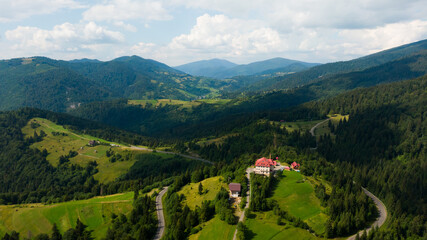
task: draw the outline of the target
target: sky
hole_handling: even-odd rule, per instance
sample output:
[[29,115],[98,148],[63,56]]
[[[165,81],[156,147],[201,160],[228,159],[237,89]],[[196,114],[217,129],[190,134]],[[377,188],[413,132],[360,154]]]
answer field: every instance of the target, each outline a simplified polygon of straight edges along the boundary
[[88,58],[106,61],[122,56],[137,55],[144,58],[153,59],[174,66],[195,61],[216,58],[224,59],[240,64],[280,57],[310,62],[324,63],[351,59],[427,38],[427,0],[255,0],[50,0],[0,0],[0,60],[21,57],[42,56],[66,60]]

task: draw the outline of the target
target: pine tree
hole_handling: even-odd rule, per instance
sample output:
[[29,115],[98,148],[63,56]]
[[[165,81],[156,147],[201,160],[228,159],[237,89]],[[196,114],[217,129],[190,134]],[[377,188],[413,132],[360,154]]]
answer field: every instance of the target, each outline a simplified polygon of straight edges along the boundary
[[199,195],[202,195],[203,193],[203,186],[201,182],[198,187],[198,191]]
[[52,227],[52,231],[51,240],[62,240],[62,235],[60,233],[58,228],[57,227],[56,223],[54,223]]

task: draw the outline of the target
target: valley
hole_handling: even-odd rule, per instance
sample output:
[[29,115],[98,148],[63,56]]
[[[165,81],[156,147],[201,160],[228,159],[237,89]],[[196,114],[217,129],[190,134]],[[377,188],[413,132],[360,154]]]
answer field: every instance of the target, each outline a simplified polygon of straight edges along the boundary
[[236,64],[218,59],[197,62],[173,68],[156,61],[135,56],[121,57],[109,61],[81,60],[64,61],[41,57],[0,60],[0,223],[0,240],[20,239],[53,240],[55,233],[64,240],[79,239],[152,239],[161,240],[208,239],[249,240],[266,239],[423,239],[427,233],[425,191],[426,187],[427,157],[427,39],[347,61],[320,64],[277,58],[246,64]]

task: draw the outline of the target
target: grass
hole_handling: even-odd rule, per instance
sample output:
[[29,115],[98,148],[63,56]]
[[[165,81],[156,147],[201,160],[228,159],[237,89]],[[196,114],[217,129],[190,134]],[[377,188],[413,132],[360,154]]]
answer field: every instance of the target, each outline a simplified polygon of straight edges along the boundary
[[56,223],[59,229],[62,233],[74,226],[78,217],[87,226],[89,230],[93,230],[93,238],[98,239],[104,237],[111,221],[111,213],[117,214],[121,213],[126,214],[130,213],[132,208],[133,192],[118,194],[108,196],[98,197],[86,200],[74,201],[55,204],[50,205],[36,204],[0,206],[0,235],[13,230],[19,232],[21,236],[27,236],[30,234],[34,236],[41,233],[51,233],[53,223]]
[[275,190],[272,198],[278,201],[280,207],[292,215],[300,218],[306,222],[316,233],[320,234],[324,233],[327,216],[323,212],[324,208],[320,206],[320,200],[315,196],[313,185],[308,181],[304,181],[305,177],[300,173],[292,171],[284,171],[283,177]]
[[236,225],[230,225],[225,222],[220,220],[218,215],[217,214],[214,218],[205,223],[201,224],[202,230],[197,233],[198,234],[190,235],[189,239],[192,240],[198,240],[196,239],[205,240],[216,240],[220,239],[225,240],[229,240],[233,239],[234,232],[236,228]]
[[315,125],[324,120],[316,120],[314,121],[304,121],[286,122],[280,122],[282,128],[287,128],[285,129],[289,132],[291,132],[299,130],[303,131],[308,130],[308,131]]
[[147,104],[148,103],[156,107],[168,105],[176,105],[181,106],[181,109],[190,109],[197,106],[201,105],[203,103],[215,105],[223,105],[229,102],[231,100],[227,99],[207,99],[188,101],[169,99],[159,99],[157,100],[130,100],[129,99],[128,104],[133,105],[139,105],[145,108]]
[[[106,155],[106,151],[111,148],[115,153],[119,153],[122,155],[129,151],[126,147],[114,147],[103,145],[99,145],[92,147],[88,146],[89,140],[96,140],[102,143],[119,145],[119,143],[110,142],[102,139],[97,138],[92,136],[74,133],[67,129],[48,120],[40,118],[35,118],[30,120],[26,126],[21,130],[26,137],[32,136],[36,131],[38,135],[42,130],[47,134],[41,142],[34,143],[31,147],[41,150],[46,149],[49,153],[46,158],[52,166],[56,167],[59,163],[59,157],[62,155],[67,155],[71,151],[75,151],[79,153],[76,157],[70,158],[70,162],[84,166],[90,161],[96,161],[98,164],[98,173],[94,175],[95,179],[103,183],[111,182],[129,170],[129,169],[135,162],[134,160],[122,161],[111,163]],[[31,123],[36,123],[40,125],[38,128],[31,128]],[[65,134],[54,136],[52,132],[57,132]],[[136,151],[139,153],[143,153],[143,151]]]
[[267,212],[251,213],[251,216],[247,219],[245,223],[249,230],[248,239],[255,240],[263,240],[267,239],[280,240],[297,240],[302,239],[306,240],[313,239],[322,239],[316,237],[307,231],[303,229],[294,227],[284,220],[281,221],[285,223],[285,225],[277,225],[277,219],[278,217],[274,215],[272,211]]
[[194,210],[196,206],[201,204],[204,200],[213,200],[218,192],[220,191],[221,187],[227,188],[227,184],[221,181],[222,178],[220,176],[209,178],[201,181],[204,190],[204,194],[200,195],[198,193],[198,189],[199,183],[191,183],[183,187],[178,193],[184,195],[186,199],[183,201],[183,205],[187,204],[190,209]]
[[[331,134],[332,137],[334,137],[334,134],[332,134],[330,129],[328,125],[328,122],[324,122],[316,128],[315,132],[315,136],[318,137],[319,137],[325,134]],[[344,119],[344,117],[347,121],[349,117],[349,115],[333,114],[327,116],[330,117],[331,120],[330,120],[336,127],[339,123],[339,121]]]

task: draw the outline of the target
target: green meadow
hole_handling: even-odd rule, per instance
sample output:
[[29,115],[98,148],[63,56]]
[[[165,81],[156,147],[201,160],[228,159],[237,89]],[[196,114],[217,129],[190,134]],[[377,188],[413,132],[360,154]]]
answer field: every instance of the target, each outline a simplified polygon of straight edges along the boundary
[[236,228],[236,225],[230,225],[225,222],[220,220],[218,215],[217,214],[214,218],[200,225],[203,229],[196,234],[190,235],[189,239],[192,240],[198,240],[196,239],[205,240],[216,240],[220,239],[227,240],[232,240],[233,238],[234,232]]
[[[328,122],[326,121],[318,126],[315,130],[315,132],[314,132],[316,137],[319,137],[325,134],[331,134],[332,137],[334,137],[334,135],[335,134],[331,133],[331,130],[328,125]],[[348,120],[349,116],[350,115],[333,114],[329,115],[328,116],[332,124],[336,127],[339,123],[339,121],[344,119]]]
[[171,99],[159,99],[155,100],[130,100],[129,99],[128,104],[133,105],[141,105],[144,109],[148,103],[152,106],[159,107],[167,105],[173,105],[180,106],[181,109],[191,109],[192,107],[196,107],[202,104],[202,103],[214,105],[223,105],[229,102],[231,100],[227,99],[203,99],[199,100],[187,101]]
[[191,183],[183,187],[177,194],[182,194],[185,196],[185,200],[183,201],[183,205],[188,205],[190,209],[194,210],[196,206],[201,204],[204,200],[213,200],[218,192],[220,191],[221,187],[228,189],[227,183],[222,182],[222,177],[219,176],[215,177],[209,178],[202,181],[201,182],[203,186],[204,193],[201,195],[199,195],[198,190],[199,183]]
[[78,217],[87,226],[89,230],[93,230],[93,235],[95,239],[99,239],[105,235],[107,230],[111,223],[111,217],[112,213],[119,214],[119,213],[128,214],[132,210],[133,192],[118,194],[108,196],[98,197],[86,200],[74,201],[48,205],[40,204],[11,205],[7,206],[0,206],[0,235],[13,230],[19,232],[21,237],[34,236],[41,233],[51,233],[53,223],[56,223],[59,229],[62,233],[74,226]]
[[[30,120],[26,126],[21,130],[26,137],[33,136],[35,131],[39,136],[41,131],[43,131],[47,134],[42,141],[34,143],[31,147],[41,150],[45,149],[49,152],[46,158],[52,166],[57,166],[61,155],[68,155],[69,151],[74,151],[78,152],[78,155],[70,159],[70,163],[78,164],[84,167],[90,161],[97,161],[99,172],[93,176],[94,178],[99,181],[104,183],[112,181],[128,171],[131,166],[135,163],[134,159],[126,161],[118,161],[111,163],[106,155],[106,151],[111,149],[116,153],[123,155],[129,153],[128,147],[112,147],[108,145],[111,144],[119,145],[119,143],[111,142],[91,136],[82,134],[78,134],[71,131],[46,119],[36,118]],[[100,141],[102,144],[91,147],[87,145],[90,140]],[[140,153],[144,153],[144,151],[134,151]],[[55,135],[52,133],[60,133],[60,135]],[[31,125],[39,127],[34,128]]]
[[284,171],[283,177],[274,191],[272,198],[276,200],[281,208],[293,216],[298,217],[305,221],[316,233],[320,234],[324,233],[327,219],[327,216],[324,212],[325,209],[320,205],[320,200],[314,195],[314,186],[300,173],[292,171]]

